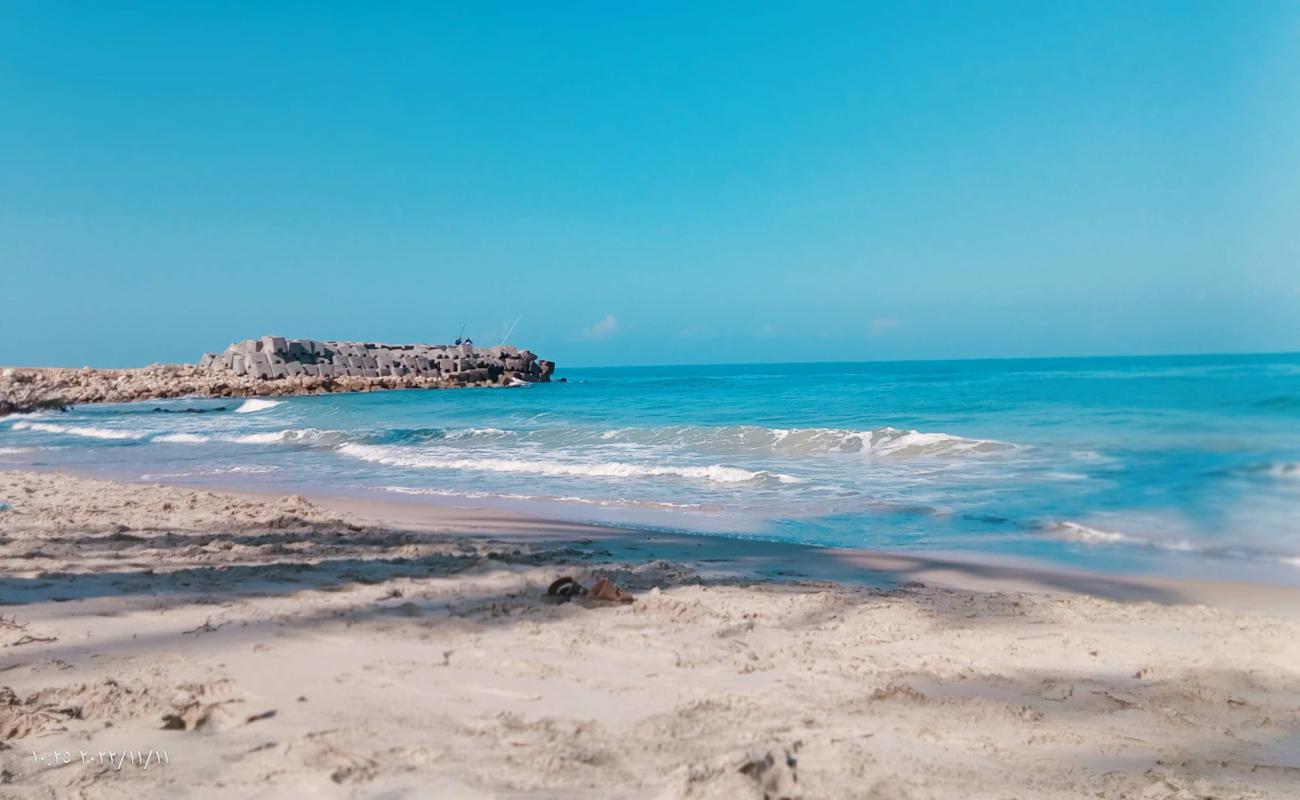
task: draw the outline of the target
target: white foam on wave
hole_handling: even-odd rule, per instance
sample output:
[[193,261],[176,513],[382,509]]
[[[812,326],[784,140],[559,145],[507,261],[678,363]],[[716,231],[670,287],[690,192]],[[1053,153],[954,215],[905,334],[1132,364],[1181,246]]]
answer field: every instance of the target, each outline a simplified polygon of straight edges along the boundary
[[1300,481],[1300,462],[1279,462],[1268,465],[1267,472],[1274,477],[1286,480],[1291,480]]
[[473,438],[502,437],[510,435],[512,432],[507,430],[491,427],[485,428],[475,428],[453,429],[444,432],[443,438],[447,440],[455,440]]
[[223,441],[242,444],[259,444],[292,443],[304,444],[333,442],[343,439],[346,435],[341,432],[309,428],[305,429],[290,429],[253,433],[240,435],[216,437]]
[[164,473],[149,473],[140,475],[139,480],[159,480],[169,478],[211,476],[230,474],[263,474],[277,471],[279,467],[268,465],[260,465],[253,464],[227,467],[212,468],[195,471]]
[[30,422],[23,419],[12,424],[12,430],[29,430],[41,432],[61,434],[108,440],[136,440],[144,438],[147,434],[141,431],[103,428],[91,426],[63,425],[50,423]]
[[209,441],[209,437],[203,435],[188,433],[172,433],[155,436],[151,439],[152,442],[173,443],[205,443]]
[[287,443],[300,444],[335,443],[346,438],[344,432],[308,428],[306,429],[287,429],[275,431],[266,431],[244,434],[202,434],[179,432],[157,435],[150,440],[157,443],[203,444],[211,442],[218,442],[240,444],[270,444]]
[[0,447],[0,455],[18,455],[36,452],[41,448],[25,447]]
[[785,455],[815,455],[829,453],[855,453],[892,458],[953,456],[989,454],[1017,449],[1016,445],[995,440],[970,438],[936,432],[927,432],[886,427],[867,431],[829,428],[769,428],[754,426],[727,426],[721,427],[678,426],[663,428],[618,428],[603,431],[596,436],[600,441],[639,445],[664,445],[727,453],[753,453],[772,452]]
[[1234,544],[1207,542],[1198,542],[1184,538],[1162,538],[1138,535],[1066,521],[1050,524],[1046,529],[1052,538],[1091,545],[1105,545],[1135,547],[1226,558],[1235,558],[1263,560],[1300,568],[1300,557],[1261,550]]
[[1081,481],[1089,479],[1087,475],[1073,472],[1063,471],[1049,471],[1042,474],[1042,478],[1046,480],[1061,481]]
[[251,413],[269,409],[279,405],[284,401],[273,400],[258,398],[247,399],[239,408],[234,410],[234,413]]
[[943,433],[932,433],[913,430],[903,430],[887,427],[867,432],[864,444],[874,454],[892,456],[948,455],[975,453],[985,453],[1013,449],[1013,445],[995,440],[967,438]]
[[1207,552],[1213,547],[1209,545],[1198,545],[1188,539],[1156,539],[1150,536],[1140,536],[1130,533],[1088,526],[1074,522],[1057,522],[1048,527],[1054,538],[1064,541],[1076,541],[1091,545],[1130,545],[1186,553]]
[[367,461],[392,466],[434,469],[458,469],[489,472],[529,474],[556,477],[630,478],[641,477],[673,477],[731,484],[774,479],[781,483],[797,483],[801,480],[789,475],[764,471],[753,471],[718,464],[706,466],[667,466],[621,462],[576,463],[549,459],[480,458],[452,457],[417,451],[407,451],[389,446],[348,443],[337,448],[341,454]]

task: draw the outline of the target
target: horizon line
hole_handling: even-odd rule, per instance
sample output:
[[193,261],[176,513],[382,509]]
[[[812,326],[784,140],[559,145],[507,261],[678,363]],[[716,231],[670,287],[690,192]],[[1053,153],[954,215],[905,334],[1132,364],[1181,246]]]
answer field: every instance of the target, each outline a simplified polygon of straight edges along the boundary
[[1104,359],[1133,359],[1186,358],[1295,356],[1300,357],[1300,350],[1271,351],[1204,352],[1186,353],[1108,354],[1043,356],[1000,356],[925,358],[881,358],[864,360],[846,359],[828,359],[812,361],[740,361],[671,363],[595,364],[567,365],[557,360],[557,369],[623,369],[681,367],[771,366],[800,365],[937,363],[1011,361],[1046,361]]

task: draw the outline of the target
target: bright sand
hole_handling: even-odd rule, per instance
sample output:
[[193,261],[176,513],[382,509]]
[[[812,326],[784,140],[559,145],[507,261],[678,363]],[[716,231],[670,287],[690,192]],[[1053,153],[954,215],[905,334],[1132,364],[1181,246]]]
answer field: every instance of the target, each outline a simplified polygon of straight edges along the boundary
[[[547,522],[493,511],[229,494],[33,473],[0,472],[0,559],[0,686],[0,797],[574,797],[1169,798],[1295,798],[1300,793],[1300,593],[1295,588],[1142,580]],[[560,575],[609,576],[638,596],[632,605],[543,602],[544,587]]]

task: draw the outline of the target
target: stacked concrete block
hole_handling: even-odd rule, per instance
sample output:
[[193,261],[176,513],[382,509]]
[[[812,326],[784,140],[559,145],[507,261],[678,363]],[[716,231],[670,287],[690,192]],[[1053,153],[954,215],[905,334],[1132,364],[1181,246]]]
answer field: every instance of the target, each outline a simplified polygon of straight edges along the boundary
[[553,362],[540,361],[534,353],[511,346],[477,348],[470,344],[449,345],[364,343],[265,336],[233,343],[223,353],[204,353],[199,363],[200,368],[269,380],[303,377],[331,379],[340,377],[387,378],[413,377],[459,383],[548,380],[554,368]]

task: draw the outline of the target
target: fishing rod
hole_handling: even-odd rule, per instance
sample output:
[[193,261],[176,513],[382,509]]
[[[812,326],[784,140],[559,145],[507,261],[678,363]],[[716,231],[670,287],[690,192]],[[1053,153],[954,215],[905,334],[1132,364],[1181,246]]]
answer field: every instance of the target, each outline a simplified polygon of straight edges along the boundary
[[503,346],[508,338],[511,334],[517,325],[521,318],[522,317],[517,317],[513,324],[511,325],[501,339],[499,346]]

